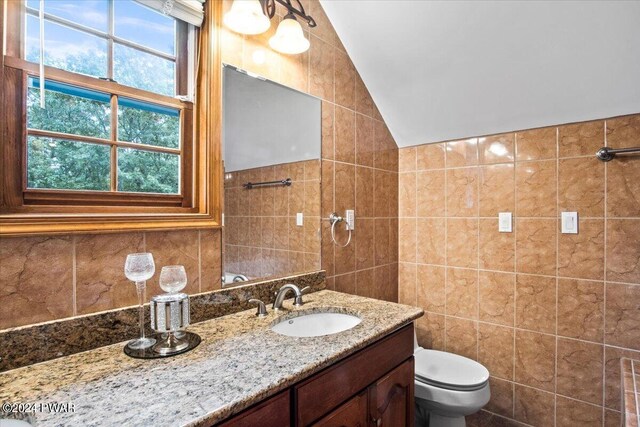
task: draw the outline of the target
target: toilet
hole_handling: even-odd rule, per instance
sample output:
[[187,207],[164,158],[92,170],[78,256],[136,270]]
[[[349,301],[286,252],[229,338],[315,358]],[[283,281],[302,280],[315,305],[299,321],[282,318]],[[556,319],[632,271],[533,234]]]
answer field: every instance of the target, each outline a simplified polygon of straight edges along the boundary
[[460,355],[419,347],[416,340],[414,349],[415,369],[415,387],[416,427],[465,427],[465,416],[472,414],[480,410],[490,400],[489,372],[482,364]]

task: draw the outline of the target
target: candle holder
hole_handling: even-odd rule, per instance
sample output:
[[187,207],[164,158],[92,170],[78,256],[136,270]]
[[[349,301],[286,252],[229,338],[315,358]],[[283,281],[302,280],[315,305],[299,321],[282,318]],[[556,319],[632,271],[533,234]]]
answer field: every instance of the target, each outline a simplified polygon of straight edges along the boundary
[[186,333],[180,334],[190,323],[190,318],[189,299],[187,294],[183,293],[169,293],[155,296],[151,300],[151,328],[160,334],[160,338],[153,347],[153,351],[163,355],[168,355],[178,353],[187,348],[190,342],[186,337]]
[[155,343],[152,347],[143,349],[135,349],[125,348],[125,353],[135,358],[152,358],[167,357],[183,353],[194,348],[201,342],[201,338],[196,334],[184,330],[190,323],[190,313],[189,298],[187,294],[178,292],[185,287],[187,282],[186,273],[183,266],[167,266],[162,269],[160,276],[160,286],[166,293],[152,297],[150,304],[150,315],[151,327],[155,332]]

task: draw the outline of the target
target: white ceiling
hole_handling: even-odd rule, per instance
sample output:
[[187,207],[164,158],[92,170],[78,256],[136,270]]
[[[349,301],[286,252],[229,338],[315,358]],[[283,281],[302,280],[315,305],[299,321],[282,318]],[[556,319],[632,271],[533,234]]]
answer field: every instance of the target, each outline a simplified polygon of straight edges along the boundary
[[640,1],[500,1],[320,0],[323,6],[400,147],[606,117],[640,112]]

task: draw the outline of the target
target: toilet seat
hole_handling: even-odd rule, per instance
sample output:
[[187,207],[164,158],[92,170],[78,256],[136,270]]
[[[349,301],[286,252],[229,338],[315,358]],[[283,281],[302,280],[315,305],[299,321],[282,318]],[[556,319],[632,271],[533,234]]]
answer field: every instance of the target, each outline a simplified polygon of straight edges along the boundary
[[419,382],[448,390],[463,391],[474,391],[479,390],[486,386],[489,379],[489,371],[481,364],[462,356],[450,353],[418,347],[414,350],[415,366],[415,379]]

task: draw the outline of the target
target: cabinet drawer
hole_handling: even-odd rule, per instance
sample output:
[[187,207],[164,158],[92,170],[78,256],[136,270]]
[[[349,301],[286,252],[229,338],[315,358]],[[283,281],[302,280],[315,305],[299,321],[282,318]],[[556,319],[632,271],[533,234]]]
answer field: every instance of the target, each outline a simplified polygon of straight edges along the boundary
[[342,405],[313,425],[313,427],[366,427],[368,424],[368,396],[367,392],[364,392],[350,400]]
[[288,390],[268,399],[220,424],[219,427],[253,427],[257,426],[266,427],[290,427],[291,423],[290,391]]
[[401,329],[306,380],[294,387],[296,414],[296,425],[305,426],[309,425],[376,381],[385,374],[412,356],[413,352],[413,324],[409,324]]

